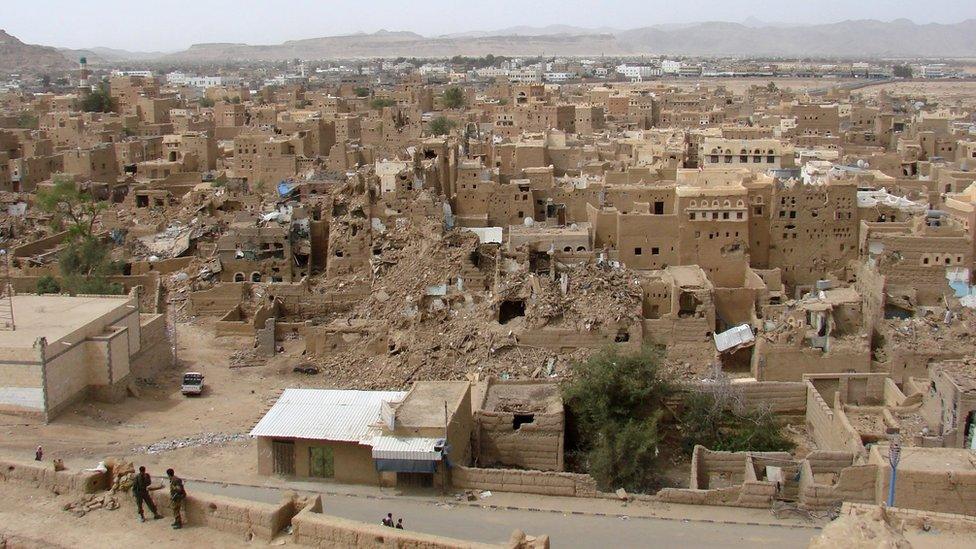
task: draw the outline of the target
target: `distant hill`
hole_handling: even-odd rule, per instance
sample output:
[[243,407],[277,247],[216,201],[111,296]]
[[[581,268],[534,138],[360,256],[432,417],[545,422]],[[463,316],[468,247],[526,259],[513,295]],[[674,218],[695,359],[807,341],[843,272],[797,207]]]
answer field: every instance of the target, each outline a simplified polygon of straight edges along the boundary
[[0,73],[40,72],[50,70],[60,70],[69,69],[75,65],[63,56],[54,48],[45,46],[26,44],[0,28]]
[[862,20],[816,25],[785,25],[749,19],[744,23],[712,22],[676,25],[661,25],[618,31],[557,25],[545,27],[513,27],[496,31],[481,31],[426,38],[415,33],[382,31],[372,34],[360,34],[291,41],[278,45],[198,44],[185,51],[164,56],[165,61],[211,62],[232,59],[271,61],[299,58],[311,59],[373,57],[449,57],[455,55],[599,55],[654,54],[716,56],[729,55],[741,56],[866,57],[899,56],[954,57],[976,57],[976,20],[968,20],[955,24],[917,24],[903,19],[889,22]]
[[414,33],[381,31],[373,34],[360,34],[289,41],[279,45],[253,45],[226,43],[193,45],[187,50],[164,56],[159,60],[172,63],[187,62],[197,63],[225,61],[229,59],[255,61],[278,61],[296,58],[311,59],[380,57],[450,57],[456,55],[480,56],[490,53],[497,55],[587,55],[595,53],[618,54],[627,53],[611,34],[524,36],[497,36],[450,38],[427,38]]
[[976,20],[968,20],[955,24],[918,24],[902,19],[889,22],[870,20],[845,21],[831,24],[792,26],[771,25],[756,29],[752,20],[746,24],[716,22],[702,23],[676,30],[666,30],[659,27],[647,27],[620,32],[615,36],[623,43],[622,48],[645,52],[678,55],[805,56],[843,56],[874,57],[891,56],[962,57],[976,56]]
[[71,68],[80,56],[86,56],[91,64],[112,64],[148,62],[205,64],[233,61],[282,61],[296,58],[314,60],[321,59],[395,57],[446,58],[457,55],[480,56],[488,54],[511,56],[581,56],[658,54],[662,55],[768,57],[976,57],[976,19],[953,24],[917,24],[903,19],[886,22],[875,20],[852,20],[829,24],[801,25],[765,22],[749,17],[743,23],[711,22],[651,26],[626,30],[553,25],[542,27],[516,26],[494,31],[478,31],[427,37],[412,32],[383,30],[372,34],[363,33],[288,41],[280,44],[256,45],[240,43],[203,43],[175,53],[133,52],[103,48],[57,51],[48,47],[27,45],[0,31],[0,71],[19,71],[28,69]]
[[136,52],[124,50],[100,47],[92,47],[94,48],[79,49],[58,48],[58,51],[70,61],[77,62],[79,58],[85,57],[89,65],[108,65],[129,62],[150,61],[166,55],[164,52]]

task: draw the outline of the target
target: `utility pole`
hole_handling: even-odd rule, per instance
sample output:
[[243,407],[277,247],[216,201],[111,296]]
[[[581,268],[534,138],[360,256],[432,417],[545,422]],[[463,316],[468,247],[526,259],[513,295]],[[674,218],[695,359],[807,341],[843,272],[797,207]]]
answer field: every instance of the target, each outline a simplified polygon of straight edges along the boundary
[[889,489],[887,501],[887,507],[894,507],[897,475],[897,467],[900,460],[900,453],[901,449],[898,440],[897,435],[894,435],[889,448],[888,460],[891,467],[891,472],[889,482]]

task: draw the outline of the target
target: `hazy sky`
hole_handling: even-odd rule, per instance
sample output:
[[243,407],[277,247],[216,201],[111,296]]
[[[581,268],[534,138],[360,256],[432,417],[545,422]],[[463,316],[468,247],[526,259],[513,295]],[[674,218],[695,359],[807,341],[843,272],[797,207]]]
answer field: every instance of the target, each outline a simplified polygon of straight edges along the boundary
[[605,26],[624,29],[656,24],[708,21],[743,21],[750,16],[768,22],[819,23],[866,18],[889,20],[905,17],[919,23],[955,23],[968,18],[976,18],[976,0],[820,0],[816,1],[718,0],[361,0],[165,0],[3,0],[0,10],[0,28],[26,42],[72,48],[102,46],[142,51],[182,49],[200,42],[243,42],[251,44],[274,44],[287,40],[388,29],[413,31],[427,36],[475,30],[492,30],[518,25],[540,26],[562,24],[590,27]]

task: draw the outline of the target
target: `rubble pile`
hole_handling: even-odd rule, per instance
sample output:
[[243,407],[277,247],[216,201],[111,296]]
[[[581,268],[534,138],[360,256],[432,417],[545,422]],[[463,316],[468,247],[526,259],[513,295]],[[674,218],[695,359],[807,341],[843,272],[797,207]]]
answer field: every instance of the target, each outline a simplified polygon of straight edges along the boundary
[[248,440],[247,434],[241,433],[203,433],[193,436],[160,441],[147,446],[134,447],[132,452],[146,454],[155,454],[185,448],[222,445],[229,443]]
[[90,512],[103,509],[112,511],[117,510],[120,506],[116,496],[112,495],[108,495],[88,494],[74,501],[65,504],[62,509],[80,518]]

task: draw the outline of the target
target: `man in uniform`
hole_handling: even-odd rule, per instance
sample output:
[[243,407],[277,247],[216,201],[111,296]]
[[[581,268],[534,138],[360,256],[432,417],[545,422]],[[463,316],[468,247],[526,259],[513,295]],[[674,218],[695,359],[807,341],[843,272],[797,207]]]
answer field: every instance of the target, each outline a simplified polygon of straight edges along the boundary
[[154,519],[158,519],[163,518],[158,512],[154,502],[150,495],[151,478],[144,466],[140,466],[139,471],[136,475],[133,481],[133,494],[136,500],[140,522],[145,522],[145,518],[143,508],[143,502],[152,511]]
[[171,507],[174,515],[174,521],[171,528],[178,529],[182,528],[183,522],[181,511],[183,503],[186,497],[186,493],[182,479],[176,476],[174,470],[171,468],[166,470],[169,481],[169,487],[171,503]]

